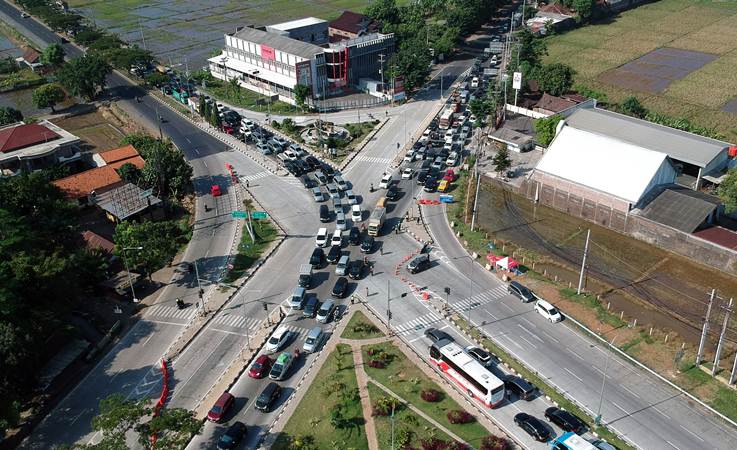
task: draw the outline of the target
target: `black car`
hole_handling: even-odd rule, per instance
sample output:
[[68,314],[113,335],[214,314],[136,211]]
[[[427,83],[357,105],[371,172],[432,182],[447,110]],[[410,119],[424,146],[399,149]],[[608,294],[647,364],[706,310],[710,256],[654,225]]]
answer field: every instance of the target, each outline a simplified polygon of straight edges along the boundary
[[309,189],[313,187],[315,185],[314,181],[310,176],[306,175],[303,175],[299,178],[305,188]]
[[236,420],[218,440],[217,447],[220,450],[228,450],[236,448],[247,432],[247,426],[241,422],[237,421]]
[[346,294],[347,289],[348,281],[345,277],[339,277],[336,281],[332,289],[331,293],[333,297],[340,298],[344,298]]
[[303,160],[298,158],[292,161],[299,166],[302,173],[307,173],[311,170],[309,165]]
[[422,169],[418,174],[416,181],[418,185],[424,185],[424,184],[427,180],[429,174],[429,170],[427,169]]
[[428,177],[425,181],[424,186],[423,188],[425,192],[433,192],[436,190],[437,186],[437,179],[434,177]]
[[431,339],[434,343],[442,339],[446,339],[450,341],[455,341],[452,337],[446,333],[436,328],[431,327],[426,329],[424,333],[427,338]]
[[348,240],[350,245],[359,245],[361,236],[360,230],[356,227],[355,226],[350,228]]
[[520,399],[529,401],[533,399],[536,389],[536,387],[522,378],[514,375],[509,375],[504,379],[505,389],[509,392],[516,394]]
[[516,281],[512,281],[508,286],[508,292],[521,300],[526,303],[531,302],[536,300],[534,295],[528,288]]
[[330,165],[326,163],[322,163],[322,170],[328,179],[332,179],[335,174],[335,172],[334,168]]
[[524,413],[519,413],[514,416],[514,422],[521,428],[536,440],[541,442],[545,442],[550,438],[551,434],[549,429],[543,422],[531,415]]
[[369,253],[372,251],[374,244],[374,237],[368,235],[364,237],[360,247],[361,252],[365,253]]
[[389,186],[385,194],[385,196],[388,200],[395,201],[399,198],[399,193],[400,193],[396,185],[393,185]]
[[432,162],[428,160],[423,160],[422,164],[421,162],[420,170],[429,170],[431,166]]
[[545,410],[545,417],[565,431],[568,431],[580,434],[585,431],[586,426],[584,422],[576,416],[565,410],[555,407],[550,407]]
[[422,271],[430,267],[430,255],[427,253],[422,253],[417,256],[408,264],[407,268],[410,273],[414,274]]
[[278,384],[274,382],[270,382],[264,389],[258,397],[255,403],[255,408],[261,411],[265,412],[269,411],[273,402],[280,396],[282,389]]
[[324,223],[326,222],[330,222],[332,218],[332,215],[327,205],[326,204],[322,204],[319,209],[319,213],[320,221]]
[[314,249],[309,261],[309,262],[314,268],[318,268],[322,266],[324,262],[325,258],[325,254],[323,249],[318,247]]
[[358,259],[349,262],[348,275],[351,279],[360,279],[363,271],[364,265],[362,260]]
[[342,254],[341,247],[342,246],[337,245],[333,245],[330,249],[327,256],[327,261],[332,264],[335,264],[340,258]]
[[469,355],[475,359],[484,366],[489,365],[492,361],[492,355],[488,352],[478,347],[469,347],[465,350]]
[[311,155],[309,155],[305,157],[305,161],[309,166],[311,170],[315,170],[316,168],[320,167],[320,163],[318,159]]

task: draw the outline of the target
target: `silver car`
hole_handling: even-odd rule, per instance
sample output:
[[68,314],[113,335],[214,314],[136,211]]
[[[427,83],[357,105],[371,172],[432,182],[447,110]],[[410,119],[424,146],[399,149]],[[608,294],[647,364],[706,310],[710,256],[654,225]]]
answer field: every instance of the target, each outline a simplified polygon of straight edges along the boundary
[[316,203],[317,202],[321,202],[325,200],[325,196],[320,187],[315,187],[312,189],[313,197]]

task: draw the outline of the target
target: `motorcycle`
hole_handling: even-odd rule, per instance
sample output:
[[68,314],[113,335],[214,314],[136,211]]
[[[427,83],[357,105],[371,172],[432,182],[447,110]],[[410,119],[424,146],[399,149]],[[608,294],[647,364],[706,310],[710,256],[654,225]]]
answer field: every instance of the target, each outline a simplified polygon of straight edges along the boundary
[[181,298],[177,298],[176,300],[176,304],[179,309],[184,309],[186,306],[184,302]]

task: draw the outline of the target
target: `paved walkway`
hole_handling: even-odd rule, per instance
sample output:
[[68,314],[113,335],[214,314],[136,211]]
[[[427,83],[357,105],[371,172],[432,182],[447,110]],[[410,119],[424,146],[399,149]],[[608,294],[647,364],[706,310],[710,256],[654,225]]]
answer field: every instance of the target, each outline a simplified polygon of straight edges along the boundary
[[363,415],[365,422],[365,432],[367,437],[369,450],[380,450],[375,424],[372,413],[371,401],[369,397],[368,388],[368,381],[371,379],[365,371],[361,348],[361,341],[340,340],[351,344],[355,371],[361,402]]

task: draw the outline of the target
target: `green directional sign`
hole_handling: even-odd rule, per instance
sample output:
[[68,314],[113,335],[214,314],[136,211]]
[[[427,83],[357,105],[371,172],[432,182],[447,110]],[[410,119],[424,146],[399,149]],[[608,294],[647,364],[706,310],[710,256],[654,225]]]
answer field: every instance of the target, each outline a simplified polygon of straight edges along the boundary
[[255,211],[251,213],[251,217],[254,219],[264,219],[268,218],[268,214],[265,212],[257,211]]
[[246,219],[248,216],[246,212],[242,211],[233,211],[231,214],[233,218]]

